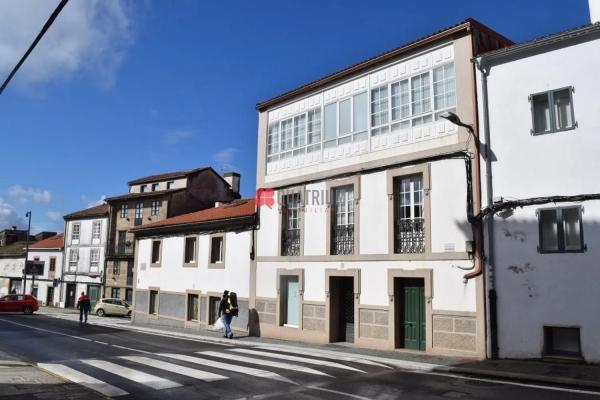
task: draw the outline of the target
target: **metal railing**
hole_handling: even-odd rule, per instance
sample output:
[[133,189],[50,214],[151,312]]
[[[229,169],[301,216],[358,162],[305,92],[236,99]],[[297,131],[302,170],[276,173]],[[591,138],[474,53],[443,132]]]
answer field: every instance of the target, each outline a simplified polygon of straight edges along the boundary
[[300,256],[300,229],[286,229],[282,231],[282,235],[281,252],[283,256]]
[[354,253],[354,225],[337,225],[332,227],[331,238],[331,255],[349,255]]
[[425,250],[425,233],[424,228],[425,222],[423,218],[417,218],[413,219],[396,220],[395,227],[394,247],[395,253],[423,253]]

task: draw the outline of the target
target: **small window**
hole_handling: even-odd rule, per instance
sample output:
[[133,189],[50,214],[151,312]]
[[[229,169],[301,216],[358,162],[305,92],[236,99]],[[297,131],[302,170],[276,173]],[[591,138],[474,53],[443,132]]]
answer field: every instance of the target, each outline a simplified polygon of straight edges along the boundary
[[[113,288],[115,287],[111,288],[111,297],[116,299],[120,298],[120,288]],[[110,303],[113,304],[115,303],[111,301]]]
[[161,201],[157,200],[156,201],[152,201],[151,206],[151,216],[155,216],[159,215],[159,213],[161,205]]
[[135,209],[135,217],[134,224],[135,226],[140,225],[142,224],[143,214],[143,204],[144,203],[140,202],[136,204]]
[[120,261],[114,261],[113,264],[113,269],[112,271],[113,275],[120,275]]
[[157,183],[153,183],[151,187],[151,188],[153,192],[158,190],[159,184]]
[[93,222],[92,231],[92,240],[97,239],[98,241],[101,237],[101,221],[95,221]]
[[152,264],[156,264],[160,263],[161,244],[161,240],[154,240],[156,241],[152,241],[152,247],[151,262]]
[[560,89],[536,94],[531,96],[531,103],[533,123],[532,134],[539,134],[550,133],[574,128],[576,125],[574,117],[574,112],[572,95],[573,87],[568,87]]
[[172,189],[174,185],[174,181],[168,181],[166,185],[167,190]]
[[128,216],[128,204],[122,204],[120,210],[120,218],[127,218]]
[[580,329],[571,327],[560,327],[544,326],[544,352],[546,356],[581,357],[580,334]]
[[149,294],[149,314],[154,315],[158,314],[157,313],[157,309],[158,291],[154,290],[151,290]]
[[196,254],[196,250],[197,238],[195,237],[188,237],[186,238],[185,239],[185,248],[184,261],[186,264],[190,264],[195,263],[196,259],[197,261]]
[[77,249],[71,249],[69,255],[69,270],[74,272],[77,268],[79,257],[79,250]]
[[90,250],[90,272],[97,272],[99,271],[99,267],[100,249],[95,248]]
[[51,257],[49,261],[49,272],[55,272],[56,266],[56,257]]
[[569,207],[546,209],[542,209],[538,211],[539,228],[539,248],[540,252],[545,253],[582,252],[585,248],[583,240],[583,235],[581,211],[581,207],[577,206],[575,207]]
[[223,263],[223,237],[221,236],[211,237],[211,253],[210,260],[211,264],[218,264]]
[[187,313],[187,320],[190,321],[195,321],[199,320],[199,296],[196,294],[188,294]]
[[147,185],[141,185],[140,188],[140,193],[142,193],[146,192],[147,188]]
[[80,236],[80,232],[81,226],[79,223],[75,223],[74,225],[73,223],[72,229],[71,240],[79,240]]

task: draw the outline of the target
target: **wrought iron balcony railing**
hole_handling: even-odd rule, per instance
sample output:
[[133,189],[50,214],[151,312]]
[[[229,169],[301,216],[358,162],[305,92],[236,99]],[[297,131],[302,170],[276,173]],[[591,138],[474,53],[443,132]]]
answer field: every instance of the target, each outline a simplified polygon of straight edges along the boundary
[[395,225],[395,236],[394,245],[395,253],[423,253],[425,250],[425,243],[424,218],[411,219],[397,220]]
[[281,242],[283,256],[300,256],[300,229],[287,229],[282,231],[282,244]]
[[331,255],[349,255],[354,253],[354,225],[338,225],[332,227],[331,238]]

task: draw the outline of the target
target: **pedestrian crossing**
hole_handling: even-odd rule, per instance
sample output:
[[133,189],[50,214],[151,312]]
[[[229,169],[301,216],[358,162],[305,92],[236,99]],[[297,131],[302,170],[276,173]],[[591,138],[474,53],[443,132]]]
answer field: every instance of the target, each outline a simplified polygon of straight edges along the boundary
[[267,383],[271,381],[294,385],[302,384],[303,379],[312,382],[315,378],[334,380],[339,373],[350,374],[366,374],[365,367],[374,368],[386,367],[385,364],[373,362],[356,357],[337,357],[334,361],[332,355],[306,349],[304,354],[275,347],[271,349],[266,346],[224,348],[219,351],[201,351],[188,354],[146,352],[142,354],[115,356],[108,359],[87,359],[57,363],[39,363],[38,366],[66,380],[77,383],[108,397],[116,397],[125,396],[140,390],[161,390],[175,389],[192,384],[207,385],[242,377],[255,378]]

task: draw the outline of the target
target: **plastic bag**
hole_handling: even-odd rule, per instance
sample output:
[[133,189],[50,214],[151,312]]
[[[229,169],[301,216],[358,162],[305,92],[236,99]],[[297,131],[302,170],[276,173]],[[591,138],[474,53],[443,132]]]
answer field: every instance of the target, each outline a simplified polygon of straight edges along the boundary
[[223,318],[219,318],[214,324],[213,326],[213,330],[216,331],[221,331],[224,329],[224,325],[222,319]]

